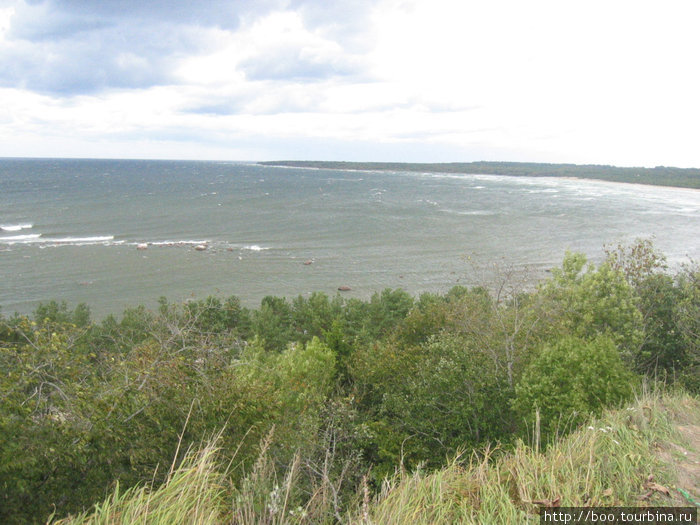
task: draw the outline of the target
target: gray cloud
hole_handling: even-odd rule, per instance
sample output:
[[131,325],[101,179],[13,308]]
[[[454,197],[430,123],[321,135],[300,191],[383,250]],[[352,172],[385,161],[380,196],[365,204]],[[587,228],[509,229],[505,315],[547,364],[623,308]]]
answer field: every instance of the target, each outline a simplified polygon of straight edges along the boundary
[[239,23],[239,16],[253,9],[267,10],[281,2],[276,0],[259,0],[255,2],[240,0],[209,0],[205,1],[177,0],[42,0],[31,4],[50,13],[53,20],[44,20],[40,22],[51,26],[56,17],[68,17],[72,19],[90,19],[107,20],[113,23],[127,22],[144,24],[148,22],[167,23],[235,28]]
[[[112,88],[141,88],[172,82],[171,71],[178,58],[207,48],[206,35],[194,26],[159,20],[155,10],[142,11],[150,17],[142,17],[114,10],[117,2],[80,2],[73,0],[18,5],[6,38],[9,44],[0,49],[0,62],[6,66],[0,77],[0,85],[27,89],[38,92],[62,95],[93,93]],[[123,2],[135,6],[138,2]]]
[[[250,21],[278,9],[296,9],[306,24],[345,46],[355,47],[353,34],[362,29],[365,13],[365,3],[286,0],[213,0],[197,2],[185,0],[45,0],[30,2],[15,2],[15,12],[6,39],[9,44],[0,49],[0,62],[6,66],[0,76],[0,85],[64,96],[93,93],[116,88],[141,88],[178,82],[172,72],[180,59],[212,51],[213,45],[209,39],[209,29],[238,30],[242,19]],[[266,50],[253,60],[243,63],[242,68],[250,80],[275,79],[311,80],[351,74],[355,71],[352,62],[335,57],[331,60],[306,55],[299,49],[283,49],[276,51]]]
[[202,46],[195,36],[185,31],[171,32],[169,27],[157,27],[161,32],[159,38],[152,37],[153,30],[142,26],[123,27],[119,26],[102,26],[97,29],[83,29],[77,34],[66,35],[50,40],[45,37],[21,42],[9,49],[0,51],[0,61],[6,65],[0,81],[5,86],[19,86],[33,91],[60,94],[76,94],[91,93],[109,88],[141,88],[169,82],[171,78],[171,68],[178,53],[185,49],[195,49]]

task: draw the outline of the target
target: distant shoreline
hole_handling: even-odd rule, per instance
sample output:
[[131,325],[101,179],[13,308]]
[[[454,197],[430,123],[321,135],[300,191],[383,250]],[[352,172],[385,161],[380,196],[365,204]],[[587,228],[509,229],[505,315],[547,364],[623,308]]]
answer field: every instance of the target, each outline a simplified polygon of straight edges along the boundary
[[267,166],[278,167],[346,170],[351,171],[400,171],[457,174],[469,174],[566,178],[600,180],[625,183],[696,189],[700,189],[700,168],[678,168],[661,166],[653,168],[634,168],[598,165],[553,164],[508,162],[433,163],[363,162],[319,161],[299,161],[281,160],[260,162],[256,164]]

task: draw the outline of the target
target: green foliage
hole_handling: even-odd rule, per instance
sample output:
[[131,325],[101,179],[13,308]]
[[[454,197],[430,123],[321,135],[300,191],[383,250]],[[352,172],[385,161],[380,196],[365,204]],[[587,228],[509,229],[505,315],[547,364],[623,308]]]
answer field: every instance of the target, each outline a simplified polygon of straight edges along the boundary
[[53,300],[46,303],[42,303],[35,309],[34,317],[36,322],[42,324],[50,323],[59,324],[73,324],[79,327],[86,327],[90,322],[90,311],[88,306],[83,303],[78,304],[73,311],[69,310],[66,301],[59,303]]
[[[226,472],[226,491],[244,498],[253,519],[294,522],[302,514],[317,522],[340,522],[361,486],[376,488],[399,466],[410,469],[441,467],[450,456],[496,443],[512,448],[522,419],[532,429],[534,406],[541,410],[541,430],[547,435],[581,421],[582,416],[624,399],[637,380],[630,370],[674,380],[688,388],[699,390],[700,272],[692,265],[671,276],[664,273],[663,259],[644,241],[637,247],[620,247],[596,268],[580,254],[567,254],[561,266],[532,293],[504,280],[492,294],[486,287],[455,287],[445,295],[424,294],[416,299],[404,291],[387,289],[366,300],[317,293],[293,299],[266,296],[258,310],[247,310],[237,298],[209,297],[180,304],[161,299],[155,312],[139,306],[97,323],[90,320],[88,307],[51,302],[39,306],[33,316],[0,317],[0,522],[7,523],[42,522],[54,509],[57,517],[86,510],[117,482],[122,492],[145,483],[155,492],[170,479],[166,466],[181,459],[179,451],[216,433]],[[284,516],[267,512],[281,494],[289,498]]]
[[[500,439],[508,435],[512,419],[509,408],[511,393],[506,377],[499,372],[490,356],[461,337],[445,334],[433,338],[419,347],[411,349],[401,359],[400,372],[384,378],[384,383],[374,384],[382,389],[382,398],[374,428],[384,429],[388,426],[392,431],[377,432],[378,449],[376,453],[382,461],[378,472],[390,473],[399,462],[411,468],[425,462],[431,467],[440,466],[446,458],[454,455],[460,450],[476,447],[484,443]],[[391,354],[403,350],[389,346],[383,349]]]
[[292,316],[293,320],[293,324],[296,329],[298,340],[306,343],[314,337],[322,337],[324,333],[328,331],[336,320],[341,316],[342,308],[342,300],[338,295],[331,301],[326,294],[318,292],[314,292],[306,299],[299,295],[292,303],[293,312]]
[[413,299],[406,291],[399,289],[384,289],[380,295],[376,293],[372,296],[368,306],[367,313],[368,317],[366,323],[365,328],[371,337],[377,338],[387,334],[404,319],[413,306]]
[[564,431],[579,424],[592,414],[598,415],[604,407],[617,405],[631,397],[635,377],[626,369],[612,340],[601,335],[588,342],[578,337],[567,336],[556,343],[546,346],[526,369],[519,384],[515,388],[516,395],[513,404],[516,411],[526,422],[530,430],[536,426],[536,412],[539,412],[541,432],[545,439],[551,439],[555,433]]
[[[275,426],[275,452],[281,461],[290,461],[295,450],[313,442],[314,436],[321,423],[319,415],[333,388],[336,368],[334,353],[315,337],[308,344],[293,343],[280,353],[268,352],[257,339],[248,346],[240,358],[231,364],[235,373],[232,379],[236,390],[240,393],[238,409],[247,415],[246,424],[258,441]],[[240,427],[240,414],[235,414],[235,426]]]
[[674,277],[663,272],[667,269],[665,257],[655,249],[650,240],[638,239],[628,246],[619,245],[614,249],[606,249],[608,263],[623,274],[637,296],[637,304],[643,318],[644,338],[634,357],[634,367],[639,372],[661,380],[672,382],[678,380],[696,392],[700,385],[700,373],[698,344],[700,300],[698,272],[697,266],[687,265]]
[[330,330],[324,332],[323,337],[325,343],[335,356],[336,376],[343,385],[347,386],[349,378],[348,364],[352,353],[353,347],[349,341],[342,324],[340,320],[336,319],[332,324]]
[[687,444],[677,429],[688,421],[700,419],[700,400],[680,394],[659,396],[646,394],[623,410],[606,410],[600,418],[587,421],[583,428],[550,446],[543,452],[519,442],[512,451],[502,454],[490,452],[452,461],[444,468],[431,472],[419,470],[412,472],[402,471],[387,479],[380,494],[352,511],[348,523],[490,524],[540,523],[539,510],[546,501],[565,506],[659,506],[680,504],[660,492],[652,493],[642,488],[651,473],[656,484],[669,487],[681,480],[674,479],[674,462],[659,454],[660,443],[685,448]]
[[680,291],[680,297],[675,309],[676,326],[681,335],[683,346],[682,351],[687,357],[687,365],[684,369],[676,371],[680,377],[681,383],[693,392],[700,393],[700,267],[696,264],[685,268],[678,274],[677,285]]
[[405,344],[410,345],[420,344],[426,342],[429,338],[438,333],[448,325],[448,321],[450,310],[449,306],[450,300],[449,296],[444,297],[434,294],[423,293],[419,298],[412,309],[406,315],[403,320],[397,327],[395,331],[395,336]]
[[629,284],[634,288],[638,288],[649,277],[656,275],[667,269],[666,260],[665,256],[656,250],[650,239],[637,239],[629,245],[618,244],[616,247],[606,246],[605,251],[607,258],[607,262],[613,269],[622,273]]
[[237,523],[276,524],[370,523],[463,524],[536,523],[541,501],[558,501],[561,506],[640,506],[640,498],[647,500],[642,505],[667,506],[680,500],[644,488],[651,472],[657,486],[676,486],[683,495],[683,480],[673,475],[677,463],[667,454],[658,454],[667,445],[681,450],[688,446],[677,428],[700,417],[699,399],[677,394],[671,395],[646,394],[624,410],[605,411],[601,418],[588,421],[587,426],[548,447],[544,453],[521,442],[506,454],[486,449],[483,453],[451,459],[445,467],[434,471],[416,469],[412,473],[402,469],[385,480],[379,493],[373,496],[364,477],[356,482],[360,496],[339,506],[337,496],[342,486],[320,471],[315,485],[307,486],[310,474],[299,454],[284,472],[268,454],[272,436],[262,442],[257,459],[240,482],[232,486],[227,477],[227,462],[216,454],[215,441],[188,452],[179,466],[173,465],[164,484],[156,486],[149,482],[125,491],[119,485],[89,512],[54,523],[61,525],[131,523],[181,524]]
[[539,341],[538,327],[541,323],[538,313],[531,305],[532,297],[521,293],[517,289],[499,299],[493,298],[485,288],[477,287],[467,291],[461,291],[456,299],[451,301],[452,307],[446,328],[451,329],[466,337],[490,356],[502,376],[506,377],[510,388],[514,386],[523,368],[531,360],[532,349]]
[[670,276],[663,274],[655,274],[645,278],[638,283],[637,292],[640,300],[639,306],[645,320],[645,339],[636,355],[635,367],[639,372],[662,379],[672,379],[676,370],[682,370],[690,364],[690,356],[683,340],[683,334],[678,324],[677,307],[682,301],[683,292],[674,282]]
[[52,523],[56,525],[91,525],[120,523],[125,524],[147,523],[161,525],[187,524],[192,525],[216,525],[224,522],[224,497],[226,484],[225,475],[219,469],[220,458],[216,458],[217,452],[213,444],[204,445],[200,450],[189,450],[180,465],[169,473],[165,483],[154,490],[154,486],[142,485],[123,491],[117,482],[112,494],[100,503],[96,503],[93,512],[87,512]]
[[552,269],[552,278],[542,284],[539,291],[540,311],[539,315],[543,322],[544,340],[555,341],[564,335],[572,335],[585,339],[592,339],[600,335],[604,335],[612,340],[628,363],[632,363],[643,340],[643,319],[633,290],[621,272],[605,262],[596,269],[593,265],[587,265],[586,257],[582,254],[566,253],[561,268]]
[[202,300],[189,302],[186,305],[187,314],[192,318],[197,329],[202,332],[218,334],[235,332],[245,339],[250,335],[250,315],[248,310],[242,307],[239,298],[232,296],[222,302],[219,298],[210,296]]
[[280,351],[285,348],[288,343],[294,340],[295,336],[295,331],[292,321],[292,310],[286,299],[277,297],[268,296],[263,299],[259,310],[253,314],[252,322],[254,334],[263,341],[265,348],[269,350]]

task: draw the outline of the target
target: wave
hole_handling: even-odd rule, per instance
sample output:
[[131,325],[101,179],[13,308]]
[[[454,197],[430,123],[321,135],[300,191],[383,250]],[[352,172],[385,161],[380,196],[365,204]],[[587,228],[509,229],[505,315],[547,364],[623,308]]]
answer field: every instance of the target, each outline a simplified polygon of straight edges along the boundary
[[454,215],[469,216],[485,216],[496,215],[498,212],[491,210],[463,210],[443,209],[439,209],[440,212],[446,213]]
[[212,248],[227,248],[230,252],[234,249],[243,251],[258,252],[270,250],[272,247],[255,244],[233,244],[223,241],[214,241],[207,239],[158,240],[154,241],[115,240],[114,235],[77,236],[53,237],[44,235],[40,233],[0,236],[0,244],[8,245],[23,244],[30,244],[37,245],[41,248],[59,246],[80,246],[100,244],[106,246],[122,246],[126,245],[159,248],[168,247],[193,247],[204,246]]
[[65,237],[59,238],[43,237],[42,234],[23,234],[25,235],[4,236],[0,238],[0,243],[12,245],[15,244],[30,244],[53,245],[78,245],[101,244],[107,244],[114,240],[114,236],[101,236],[79,237]]
[[[158,248],[167,247],[190,247],[205,246],[214,249],[221,248],[225,248],[229,251],[236,249],[257,252],[270,250],[270,247],[262,246],[255,244],[244,245],[226,242],[227,241],[198,240],[161,240],[157,241],[151,241],[129,242],[128,245],[143,246]],[[110,244],[115,244],[124,243],[124,241],[118,241]]]
[[175,246],[179,246],[206,245],[212,242],[209,240],[166,240],[162,241],[151,241],[142,243],[154,246],[164,246],[168,247]]
[[114,240],[114,236],[93,236],[89,237],[76,237],[54,238],[48,238],[42,239],[43,242],[57,244],[90,244],[103,243],[108,242]]
[[29,229],[33,228],[33,224],[29,223],[21,223],[23,224],[7,225],[0,225],[0,230],[8,232],[20,231],[24,229]]
[[40,238],[41,234],[28,234],[24,235],[20,235],[8,236],[0,237],[0,242],[8,244],[22,243],[35,242]]

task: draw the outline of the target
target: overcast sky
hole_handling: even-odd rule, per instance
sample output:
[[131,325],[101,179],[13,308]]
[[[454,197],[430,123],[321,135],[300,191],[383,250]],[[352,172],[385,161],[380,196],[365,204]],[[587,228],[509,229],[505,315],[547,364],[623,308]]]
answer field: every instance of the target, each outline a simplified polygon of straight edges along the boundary
[[214,159],[229,160],[301,159],[435,162],[489,160],[564,162],[648,166],[700,167],[700,3],[696,0],[550,0],[0,0],[0,156]]

